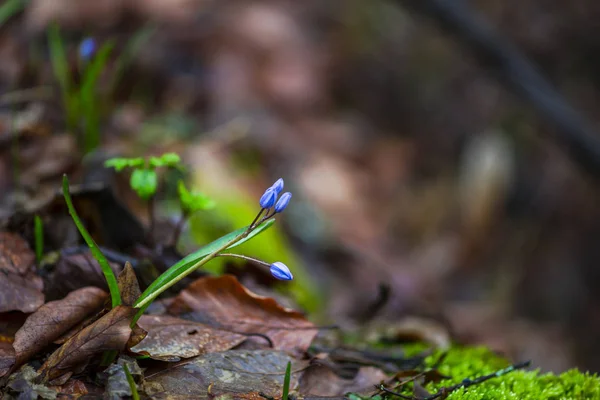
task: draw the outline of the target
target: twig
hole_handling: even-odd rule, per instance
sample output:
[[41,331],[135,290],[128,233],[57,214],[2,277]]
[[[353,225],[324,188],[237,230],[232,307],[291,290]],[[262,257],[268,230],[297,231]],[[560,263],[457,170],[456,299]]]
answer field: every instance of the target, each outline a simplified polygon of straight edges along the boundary
[[567,103],[559,93],[515,47],[493,29],[489,23],[479,16],[462,0],[396,0],[409,9],[432,18],[444,29],[454,35],[464,44],[470,48],[483,66],[495,72],[495,76],[507,83],[511,90],[524,99],[545,118],[554,123],[558,129],[555,133],[558,140],[564,144],[573,161],[580,164],[586,171],[593,174],[596,178],[600,178],[600,139],[588,120]]

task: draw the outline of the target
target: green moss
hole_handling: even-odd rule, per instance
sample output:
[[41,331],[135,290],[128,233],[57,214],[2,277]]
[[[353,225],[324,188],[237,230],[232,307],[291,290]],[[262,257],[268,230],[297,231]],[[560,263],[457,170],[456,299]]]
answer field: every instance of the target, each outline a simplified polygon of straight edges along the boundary
[[[597,375],[571,370],[558,375],[550,374],[541,374],[537,371],[516,371],[500,377],[470,387],[457,390],[448,396],[447,400],[535,400],[600,399],[600,380]],[[440,387],[453,385],[467,378],[471,379],[484,375],[492,373],[509,365],[506,360],[481,347],[468,348],[462,347],[455,347],[449,351],[439,368],[439,372],[452,378],[435,384],[431,383],[425,388],[434,394]],[[429,367],[438,360],[439,354],[434,354],[426,359],[426,363]]]

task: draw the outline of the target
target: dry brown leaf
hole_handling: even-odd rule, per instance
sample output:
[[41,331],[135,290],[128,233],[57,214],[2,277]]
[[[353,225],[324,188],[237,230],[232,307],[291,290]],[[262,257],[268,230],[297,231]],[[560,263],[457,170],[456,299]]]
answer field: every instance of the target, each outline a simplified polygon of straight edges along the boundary
[[12,367],[14,365],[16,357],[15,351],[13,345],[9,342],[0,340],[0,377],[4,376]]
[[35,256],[29,247],[26,241],[18,235],[3,231],[0,234],[0,312],[11,311],[15,310],[27,313],[33,312],[43,304],[44,300],[44,296],[42,292],[43,286],[41,278],[36,275],[34,265]]
[[103,290],[93,287],[88,287],[71,292],[65,299],[50,302],[39,308],[36,312],[29,316],[25,323],[15,335],[14,347],[16,352],[17,358],[16,366],[20,365],[80,322],[86,316],[100,310],[108,296]]
[[273,343],[275,349],[303,352],[307,350],[317,333],[315,325],[308,321],[300,312],[282,307],[274,299],[256,295],[241,285],[235,277],[230,275],[226,275],[219,277],[204,277],[196,280],[176,297],[168,309],[169,313],[217,328],[247,334],[262,334],[268,336]]
[[147,354],[154,359],[166,361],[178,361],[182,358],[189,358],[203,354],[228,350],[244,341],[246,337],[242,335],[226,331],[215,329],[199,323],[168,316],[144,315],[138,320],[138,325],[149,333],[146,338],[130,350],[137,353]]
[[314,365],[307,369],[300,380],[300,384],[299,391],[303,394],[315,396],[332,396],[341,395],[350,392],[365,392],[373,389],[373,386],[380,383],[388,378],[386,374],[380,369],[373,367],[361,367],[356,376],[352,379],[344,379],[335,374],[330,368],[320,365]]
[[284,352],[267,350],[232,350],[224,352],[207,354],[182,363],[176,366],[159,372],[151,376],[147,376],[144,382],[144,392],[153,398],[188,399],[204,399],[226,394],[235,398],[257,398],[259,392],[267,396],[281,398],[283,384],[287,363],[292,361],[292,372],[290,382],[291,391],[297,386],[298,378],[307,362],[294,359]]
[[40,375],[39,379],[44,382],[52,381],[58,378],[69,377],[74,369],[86,364],[90,357],[97,353],[109,350],[123,350],[131,334],[130,323],[137,310],[133,308],[126,306],[117,306],[94,323],[90,325],[68,340],[48,358],[39,371]]
[[130,262],[126,262],[125,266],[121,272],[118,276],[118,283],[119,291],[121,295],[123,305],[132,306],[141,294],[141,292],[138,281],[132,266]]

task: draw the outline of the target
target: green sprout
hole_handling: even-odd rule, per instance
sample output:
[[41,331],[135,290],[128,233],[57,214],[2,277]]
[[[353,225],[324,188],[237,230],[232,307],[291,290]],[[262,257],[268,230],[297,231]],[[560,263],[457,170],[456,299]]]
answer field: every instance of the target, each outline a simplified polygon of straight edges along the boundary
[[137,386],[132,375],[129,370],[127,366],[124,363],[123,367],[126,377],[128,383],[131,390],[133,400],[140,400],[139,394],[137,390]]
[[34,227],[35,247],[36,261],[39,266],[43,255],[44,244],[43,227],[43,222],[37,213],[34,217]]
[[291,374],[291,362],[288,361],[285,374],[284,381],[283,389],[282,400],[288,400],[290,382]]
[[97,49],[94,41],[90,38],[84,40],[80,48],[78,65],[80,78],[76,80],[70,69],[68,56],[58,24],[53,24],[48,31],[48,42],[52,67],[54,75],[59,84],[67,127],[71,132],[82,132],[79,140],[81,148],[88,154],[100,145],[100,124],[106,113],[110,99],[127,65],[148,38],[153,29],[145,28],[140,31],[129,41],[124,50],[116,59],[114,71],[106,89],[101,92],[99,88],[100,77],[106,69],[115,46],[114,41],[108,40]]
[[99,264],[107,283],[111,297],[111,302],[113,308],[121,304],[121,298],[116,277],[109,264],[108,261],[84,226],[75,209],[70,195],[69,182],[66,173],[63,177],[62,191],[70,214],[77,228],[89,247],[90,251]]

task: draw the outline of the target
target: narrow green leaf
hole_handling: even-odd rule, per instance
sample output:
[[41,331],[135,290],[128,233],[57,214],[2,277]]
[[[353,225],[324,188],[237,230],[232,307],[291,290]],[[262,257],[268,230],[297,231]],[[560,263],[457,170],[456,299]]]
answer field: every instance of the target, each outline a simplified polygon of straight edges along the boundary
[[135,190],[139,197],[143,199],[147,200],[155,194],[157,189],[158,184],[157,175],[155,170],[151,169],[143,168],[145,169],[135,169],[132,174],[130,180],[130,185],[133,190]]
[[80,219],[73,205],[69,190],[69,183],[66,173],[63,177],[63,195],[67,204],[68,209],[71,216],[80,233],[86,242],[92,254],[99,264],[105,277],[110,293],[113,308],[121,304],[121,299],[116,278],[106,258],[100,250]]
[[285,374],[284,381],[283,389],[282,400],[288,400],[290,382],[291,378],[291,362],[288,361]]
[[115,70],[109,86],[109,93],[113,93],[120,81],[126,69],[131,63],[140,50],[148,41],[151,36],[155,31],[155,27],[151,25],[147,25],[135,33],[131,39],[128,42],[125,47],[120,53],[115,63]]
[[127,380],[131,390],[133,400],[140,400],[140,398],[137,390],[137,386],[132,375],[129,370],[127,366],[124,363],[123,367],[126,377]]
[[92,60],[85,68],[79,94],[82,111],[84,118],[84,149],[86,153],[92,151],[100,145],[100,117],[103,105],[100,99],[97,89],[97,83],[108,61],[110,55],[114,46],[113,42],[109,41],[102,46],[95,55]]
[[43,227],[43,222],[37,213],[34,217],[34,228],[35,244],[35,248],[36,260],[39,265],[43,255],[44,244]]
[[[237,237],[241,235],[246,231],[248,227],[243,227],[224,236],[212,242],[190,254],[172,266],[149,285],[147,289],[143,292],[134,305],[134,307],[139,307],[140,303],[145,305],[138,313],[133,321],[137,321],[149,303],[146,305],[147,299],[153,299],[157,297],[158,293],[162,293],[161,289],[166,286],[178,281],[184,276],[192,272],[194,266],[205,257],[218,250]],[[246,237],[242,239],[238,242],[226,248],[228,249],[233,248],[249,240],[268,229],[275,223],[275,219],[270,219],[257,227]]]
[[0,28],[7,21],[12,17],[24,9],[26,2],[23,0],[8,0],[0,6]]
[[58,24],[54,23],[50,27],[48,31],[48,42],[50,53],[50,57],[54,75],[59,83],[66,115],[66,121],[69,128],[74,129],[77,123],[78,115],[78,96],[74,96],[72,89],[73,85],[69,71],[67,55],[63,43]]

